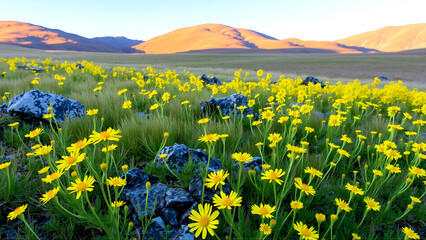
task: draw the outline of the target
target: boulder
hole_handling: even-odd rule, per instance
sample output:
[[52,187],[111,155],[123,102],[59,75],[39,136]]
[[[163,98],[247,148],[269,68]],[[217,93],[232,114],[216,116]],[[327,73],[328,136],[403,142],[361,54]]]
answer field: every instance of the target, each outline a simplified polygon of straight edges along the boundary
[[216,84],[218,85],[222,85],[222,83],[217,77],[213,77],[211,78],[206,75],[207,74],[202,74],[200,78],[200,80],[202,80],[204,84],[205,85],[209,84],[212,85]]
[[[126,174],[126,179],[127,183],[124,190],[125,191],[135,186],[145,186],[145,185],[148,181],[152,184],[158,182],[158,178],[149,174],[146,173],[142,170],[137,168],[133,168],[133,169],[128,170]],[[124,178],[124,174],[122,174],[121,178]]]
[[302,84],[307,85],[310,83],[317,84],[319,84],[317,83],[321,84],[321,86],[323,89],[326,85],[322,82],[316,78],[312,76],[308,76],[305,80],[304,79]]
[[37,73],[43,72],[44,70],[44,69],[39,67],[28,65],[18,65],[18,69],[29,70],[33,71]]
[[66,117],[72,118],[85,115],[85,108],[82,104],[75,100],[69,99],[62,96],[47,93],[36,90],[32,90],[26,93],[20,94],[11,99],[8,106],[7,111],[10,115],[19,115],[25,119],[34,119],[34,118],[43,120],[43,116],[49,113],[47,109],[52,103],[52,110],[55,115],[56,120],[60,122],[64,121]]
[[4,103],[0,105],[0,114],[2,112],[6,112],[8,107],[8,104],[6,103]]
[[[218,105],[221,112],[223,116],[230,116],[235,114],[239,117],[242,113],[244,117],[250,114],[255,115],[255,118],[258,118],[258,115],[254,113],[253,109],[248,106],[248,102],[247,97],[239,93],[236,93],[229,96],[222,98],[216,99],[212,94],[210,100],[201,102],[200,104],[201,112],[204,116],[210,113],[218,113]],[[242,106],[247,107],[242,111],[236,108]]]
[[77,62],[76,67],[78,67],[80,69],[84,69],[84,66],[82,64],[78,63]]
[[[164,160],[158,156],[163,154],[167,154],[166,162],[170,169],[175,172],[179,172],[182,167],[188,162],[190,157],[191,157],[194,162],[201,165],[202,162],[206,166],[208,162],[208,154],[201,149],[191,149],[187,147],[187,146],[183,144],[178,144],[176,143],[172,146],[167,146],[162,149],[156,159],[157,165],[164,165]],[[217,171],[223,168],[220,159],[211,158],[208,170],[211,171]]]
[[163,219],[165,223],[171,226],[175,227],[180,226],[179,223],[178,219],[179,217],[178,213],[175,209],[171,208],[163,208],[160,213],[161,218]]

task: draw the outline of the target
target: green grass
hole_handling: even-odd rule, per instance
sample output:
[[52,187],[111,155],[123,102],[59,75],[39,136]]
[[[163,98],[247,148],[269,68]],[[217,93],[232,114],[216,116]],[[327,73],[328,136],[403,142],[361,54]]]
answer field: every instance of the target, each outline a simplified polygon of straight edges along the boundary
[[[122,173],[120,166],[127,163],[131,168],[147,166],[146,171],[159,175],[169,186],[186,188],[196,166],[186,165],[178,179],[165,168],[153,166],[152,161],[161,148],[176,143],[185,144],[189,147],[210,150],[212,146],[197,140],[205,133],[228,134],[223,149],[222,140],[217,141],[211,156],[220,159],[230,175],[226,180],[244,201],[235,214],[234,236],[263,238],[258,229],[261,222],[271,223],[251,213],[251,205],[262,203],[276,205],[272,183],[261,179],[261,171],[252,176],[247,170],[241,172],[241,179],[232,154],[243,151],[257,157],[263,154],[265,162],[271,165],[271,169],[284,169],[283,185],[276,185],[278,194],[277,211],[273,214],[277,222],[270,239],[281,238],[288,234],[290,239],[297,239],[298,235],[291,224],[300,221],[320,231],[320,237],[330,238],[324,234],[330,226],[330,215],[339,213],[339,219],[333,228],[334,239],[348,239],[354,231],[365,238],[382,239],[390,236],[402,238],[401,227],[408,226],[419,232],[426,217],[425,204],[414,204],[414,210],[405,214],[406,206],[411,203],[409,196],[415,196],[424,201],[424,179],[410,175],[408,168],[414,166],[424,169],[425,165],[418,153],[402,154],[412,150],[413,144],[405,140],[405,131],[425,132],[425,126],[414,125],[414,120],[424,119],[425,92],[409,90],[396,84],[374,87],[352,83],[330,86],[323,89],[313,86],[300,86],[297,80],[279,77],[287,67],[294,66],[295,71],[305,62],[318,71],[333,65],[338,69],[343,64],[364,65],[369,58],[371,67],[398,65],[407,56],[388,56],[382,61],[379,55],[271,55],[267,56],[219,55],[128,55],[42,52],[34,50],[26,53],[44,56],[58,54],[58,63],[45,64],[49,71],[36,76],[28,71],[11,71],[5,62],[0,63],[0,73],[7,72],[0,81],[0,93],[9,92],[6,101],[15,95],[34,89],[62,95],[79,101],[89,109],[98,108],[97,116],[69,119],[60,125],[61,131],[52,129],[45,124],[41,142],[44,146],[55,140],[54,151],[47,157],[27,157],[28,148],[36,144],[36,140],[22,137],[31,130],[41,125],[37,122],[26,122],[8,115],[0,116],[0,154],[13,154],[13,160],[7,171],[0,170],[0,186],[9,184],[8,176],[12,176],[11,187],[0,189],[0,203],[4,202],[0,216],[1,227],[10,227],[7,214],[23,204],[29,203],[29,209],[25,214],[27,221],[48,238],[67,239],[71,236],[85,238],[124,237],[125,233],[117,233],[112,216],[116,216],[108,210],[101,191],[104,179],[98,177],[94,191],[89,193],[89,201],[85,200],[84,211],[77,200],[65,189],[59,196],[64,206],[75,214],[87,216],[84,220],[73,218],[53,203],[41,204],[39,198],[52,186],[42,182],[37,171],[47,164],[69,154],[65,150],[70,144],[111,127],[121,131],[118,146],[111,156],[101,152],[103,143],[86,147],[89,160],[79,164],[78,174],[118,176]],[[197,75],[204,72],[222,79],[233,79],[234,72],[242,67],[250,71],[248,80],[225,85],[215,97],[223,97],[240,91],[256,101],[253,110],[261,115],[269,98],[284,90],[286,95],[281,110],[271,109],[275,115],[273,123],[263,119],[259,126],[250,126],[254,119],[231,117],[228,121],[213,113],[207,116],[210,120],[205,126],[197,123],[202,117],[198,103],[210,98],[212,90],[205,87],[197,91],[197,79],[190,86],[195,91],[181,92],[176,81],[160,74],[166,68],[176,70],[181,85],[190,81],[190,75],[184,73],[183,68]],[[385,154],[376,152],[374,147],[385,140],[395,142],[397,151],[403,155],[397,162],[402,172],[398,175],[392,175],[384,168],[389,161]],[[87,65],[85,72],[75,69],[69,76],[59,65],[63,60],[73,61],[87,59],[103,65],[105,79],[87,71],[96,67]],[[291,116],[287,122],[278,123],[278,118],[286,116],[294,101],[312,105],[315,110],[326,114],[301,114],[302,123],[296,127]],[[356,185],[381,204],[381,212],[370,211],[361,226],[357,227],[365,210],[364,196],[354,195],[344,188],[347,183]],[[148,75],[147,64],[157,67],[157,73],[141,88],[130,78],[138,76],[138,72]],[[315,196],[306,196],[294,186],[295,177],[300,177],[303,183],[311,185],[316,191]],[[255,72],[260,67],[266,73],[275,69],[270,80],[280,82],[272,88],[265,79],[258,80]],[[338,109],[346,119],[339,127],[327,126],[328,116],[338,114]],[[347,214],[339,211],[334,203],[335,198],[345,199],[353,210]],[[229,234],[228,225],[221,212],[219,229],[215,232],[221,239]],[[292,153],[288,144],[301,147],[301,140],[310,142],[306,153]],[[306,167],[314,167],[324,173],[323,178],[311,177],[304,171]],[[270,133],[280,133],[283,139],[273,148],[267,138]],[[301,200],[305,206],[294,215],[289,206],[290,201]],[[48,224],[39,229],[33,219],[37,215],[49,218]],[[387,109],[391,106],[399,106],[401,110],[395,119],[388,117]],[[67,171],[60,181],[62,187],[70,186],[74,180]],[[325,213],[328,219],[317,229],[315,213]],[[349,153],[350,157],[344,157],[329,146],[330,141]],[[405,129],[394,134],[387,130],[390,123],[402,125]],[[23,226],[14,228],[20,236],[31,237],[31,233]],[[112,67],[125,66],[128,71],[114,77]],[[150,111],[150,106],[157,102],[164,104],[162,111]],[[54,74],[65,76],[64,86],[58,87]],[[173,95],[169,103],[164,103],[160,98],[165,91]],[[11,133],[9,124],[20,120],[18,131]],[[108,171],[101,171],[100,164],[110,158]],[[124,100],[132,100],[132,109],[122,109]],[[345,133],[353,140],[352,144],[342,142],[341,137]],[[104,82],[101,92],[92,92],[100,80]],[[373,168],[380,169],[385,177],[374,177]],[[137,112],[152,113],[151,117],[136,117]],[[140,90],[147,92],[155,90],[159,93],[151,98]],[[363,142],[357,136],[357,129],[368,138]],[[90,211],[89,202],[93,205],[101,221]],[[7,50],[9,54],[20,54],[21,48]],[[38,76],[40,85],[33,86],[29,83]],[[307,134],[304,127],[312,127],[316,132]],[[116,93],[125,87],[129,90],[120,96]],[[409,113],[414,118],[408,121],[402,113]],[[345,103],[332,107],[340,99],[345,99]],[[163,89],[155,85],[166,81]],[[412,183],[406,182],[407,177],[414,179]],[[190,101],[187,106],[180,103],[186,100]],[[164,138],[164,132],[168,132],[170,137]],[[24,142],[17,141],[19,134]],[[260,141],[264,146],[255,147]],[[338,80],[338,70],[334,76]],[[338,164],[334,168],[330,162]],[[76,223],[68,228],[70,222]],[[123,217],[121,221],[130,221]]]

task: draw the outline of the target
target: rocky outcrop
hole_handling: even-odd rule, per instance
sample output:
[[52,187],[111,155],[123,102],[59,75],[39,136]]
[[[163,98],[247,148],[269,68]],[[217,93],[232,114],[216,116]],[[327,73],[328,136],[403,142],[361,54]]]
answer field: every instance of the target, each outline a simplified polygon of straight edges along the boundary
[[18,95],[11,99],[8,106],[7,111],[10,115],[18,115],[24,119],[41,119],[44,115],[49,113],[47,108],[51,106],[52,107],[52,111],[55,115],[55,119],[60,122],[64,121],[66,117],[72,118],[85,115],[85,108],[82,104],[75,100],[69,99],[62,96],[57,95],[43,92],[38,90],[34,90]]
[[323,89],[326,85],[322,82],[316,78],[312,76],[308,76],[305,80],[304,79],[302,84],[307,85],[309,85],[309,83],[317,84],[321,84],[321,86]]
[[202,74],[200,78],[200,80],[202,80],[204,85],[211,84],[209,85],[214,85],[214,84],[218,85],[222,85],[222,82],[216,77],[215,76],[211,78],[206,75],[207,74]]
[[[219,109],[220,109],[222,116],[228,116],[234,115],[240,116],[241,114],[244,116],[251,114],[255,115],[256,118],[258,118],[258,115],[254,113],[253,109],[248,106],[248,102],[247,97],[239,93],[236,93],[229,96],[222,98],[216,99],[212,94],[210,100],[201,102],[200,105],[202,115],[207,115],[211,113],[218,113]],[[238,107],[239,107],[246,107],[242,112]]]

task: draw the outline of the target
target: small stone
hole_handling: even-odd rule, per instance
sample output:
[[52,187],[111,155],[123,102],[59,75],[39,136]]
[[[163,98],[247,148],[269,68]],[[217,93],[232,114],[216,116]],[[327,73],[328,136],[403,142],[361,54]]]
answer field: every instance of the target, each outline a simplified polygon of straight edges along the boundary
[[177,212],[175,209],[171,208],[163,208],[160,213],[161,217],[164,221],[167,224],[175,227],[178,226],[179,226],[178,217],[179,217]]
[[321,86],[323,89],[326,85],[322,82],[316,78],[312,76],[308,76],[305,80],[304,79],[302,84],[307,85],[310,83],[317,84],[321,84]]
[[216,84],[217,85],[222,85],[222,83],[217,77],[213,77],[211,78],[206,75],[207,74],[202,74],[200,78],[200,80],[202,80],[204,84],[205,85],[209,84],[212,85]]

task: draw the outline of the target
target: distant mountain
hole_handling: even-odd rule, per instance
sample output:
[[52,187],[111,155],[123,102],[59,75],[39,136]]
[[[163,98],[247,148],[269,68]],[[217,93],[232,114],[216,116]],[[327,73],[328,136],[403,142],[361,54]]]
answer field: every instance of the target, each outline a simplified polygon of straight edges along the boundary
[[211,49],[291,49],[295,48],[299,49],[306,48],[310,48],[309,52],[315,52],[317,48],[319,53],[325,50],[336,53],[351,53],[370,52],[375,50],[360,48],[348,47],[338,43],[322,41],[304,41],[296,39],[279,40],[258,32],[246,29],[235,28],[218,24],[204,24],[191,27],[181,28],[151,39],[135,46],[133,48],[144,52],[148,54],[162,54],[193,51],[199,51]]
[[123,36],[108,36],[106,37],[99,37],[91,38],[94,40],[112,46],[121,50],[128,53],[133,52],[140,52],[140,51],[133,49],[132,46],[134,46],[144,42],[144,41],[139,40],[135,40],[129,39]]
[[382,28],[377,30],[359,34],[345,38],[340,40],[336,40],[336,42],[346,45],[351,46],[363,47],[376,49],[380,51],[389,52],[403,51],[408,50],[426,48],[426,23],[421,23],[419,24],[412,24],[401,26],[391,26]]
[[74,34],[67,33],[63,31],[55,29],[51,29],[27,23],[12,21],[0,21],[0,43],[16,45],[33,48],[49,50],[85,51],[94,52],[121,52],[121,50],[110,45],[102,42],[90,39]]

